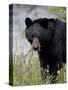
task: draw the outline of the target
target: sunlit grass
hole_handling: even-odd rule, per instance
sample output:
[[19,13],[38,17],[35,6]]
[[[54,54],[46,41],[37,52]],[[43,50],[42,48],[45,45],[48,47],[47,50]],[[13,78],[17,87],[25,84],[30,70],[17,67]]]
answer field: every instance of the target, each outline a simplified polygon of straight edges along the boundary
[[[26,64],[26,62],[22,62],[23,60],[21,58],[17,57],[13,65],[13,84],[14,86],[25,85],[32,85],[45,84],[60,83],[65,83],[66,81],[66,65],[63,65],[65,66],[61,69],[60,74],[59,73],[56,77],[52,75],[50,75],[43,71],[43,72],[46,77],[45,79],[43,76],[43,80],[41,76],[42,76],[41,73],[40,63],[38,59],[36,58],[32,58],[32,61],[29,66],[29,64]],[[10,82],[12,83],[11,80]],[[11,69],[11,66],[10,67]]]

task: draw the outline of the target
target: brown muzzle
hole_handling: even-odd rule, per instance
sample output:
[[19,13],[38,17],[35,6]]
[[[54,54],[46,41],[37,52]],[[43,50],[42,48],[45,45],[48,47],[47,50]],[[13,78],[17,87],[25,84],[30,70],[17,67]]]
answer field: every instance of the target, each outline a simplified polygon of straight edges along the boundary
[[38,38],[33,38],[32,47],[34,50],[39,50],[40,49],[40,45],[39,40]]

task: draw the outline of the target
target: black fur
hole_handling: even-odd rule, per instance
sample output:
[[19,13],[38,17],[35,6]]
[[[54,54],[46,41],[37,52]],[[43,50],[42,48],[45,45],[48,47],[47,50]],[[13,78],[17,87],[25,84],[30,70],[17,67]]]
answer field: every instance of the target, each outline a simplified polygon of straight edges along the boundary
[[37,19],[32,21],[30,18],[26,18],[25,21],[26,26],[25,33],[26,36],[29,42],[32,44],[33,37],[38,37],[40,42],[40,51],[38,51],[40,60],[41,67],[44,69],[48,67],[46,66],[49,65],[49,72],[50,74],[55,73],[56,73],[58,69],[62,68],[63,61],[65,64],[66,62],[66,23],[63,22],[57,19],[52,19],[54,18],[50,19],[44,18]]

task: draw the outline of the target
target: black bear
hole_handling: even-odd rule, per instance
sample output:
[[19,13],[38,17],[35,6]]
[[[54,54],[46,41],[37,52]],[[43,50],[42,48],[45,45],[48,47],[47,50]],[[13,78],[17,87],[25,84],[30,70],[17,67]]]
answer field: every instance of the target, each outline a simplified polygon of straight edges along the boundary
[[61,21],[57,19],[49,18],[51,19],[46,18],[42,18],[36,19],[32,21],[28,16],[25,20],[26,27],[25,32],[26,37],[31,44],[33,49],[38,51],[40,62],[42,68],[45,69],[49,68],[49,74],[56,74],[58,70],[62,68],[64,62],[65,64],[66,62],[66,23]]

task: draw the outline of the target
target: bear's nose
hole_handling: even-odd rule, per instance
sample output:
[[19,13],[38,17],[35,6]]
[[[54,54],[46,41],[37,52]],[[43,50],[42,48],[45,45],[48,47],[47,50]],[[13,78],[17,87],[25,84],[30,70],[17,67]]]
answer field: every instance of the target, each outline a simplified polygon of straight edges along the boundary
[[34,50],[38,50],[38,48],[33,48]]
[[34,50],[38,50],[40,47],[39,39],[37,38],[33,38],[32,47]]

